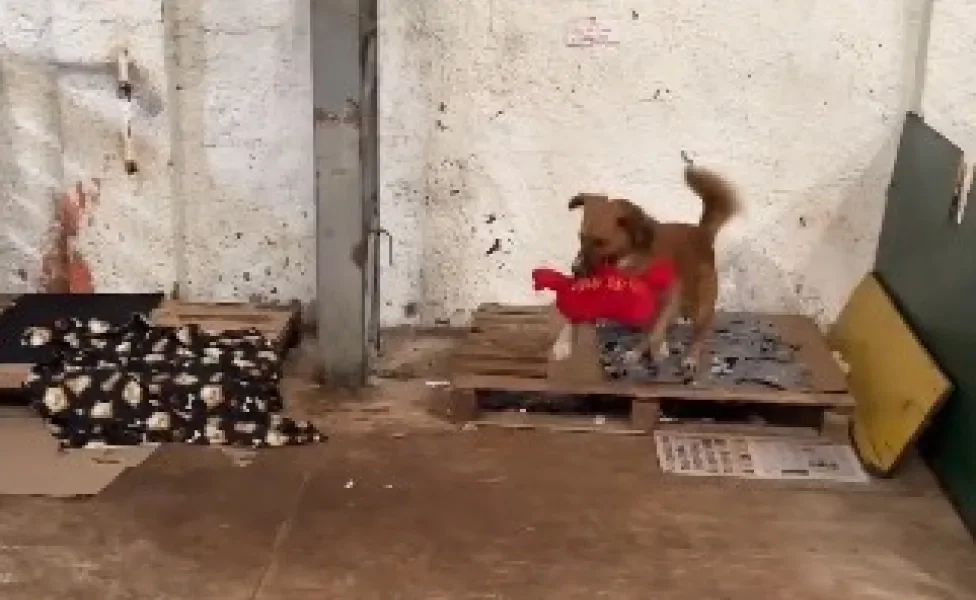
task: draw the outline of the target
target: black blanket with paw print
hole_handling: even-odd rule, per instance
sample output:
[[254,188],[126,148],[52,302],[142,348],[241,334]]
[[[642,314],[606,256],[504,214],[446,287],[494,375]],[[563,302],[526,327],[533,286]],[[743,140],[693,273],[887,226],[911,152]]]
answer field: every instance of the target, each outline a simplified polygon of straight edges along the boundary
[[151,327],[143,316],[135,316],[127,326],[118,328],[98,320],[59,319],[52,327],[32,327],[24,332],[24,345],[51,349],[50,359],[34,366],[26,387],[34,405],[63,446],[79,447],[95,441],[118,446],[147,442],[179,442],[220,445],[229,444],[256,447],[293,445],[320,441],[324,438],[311,423],[294,421],[276,414],[284,407],[280,393],[281,357],[257,331],[205,332],[193,325],[179,328]]

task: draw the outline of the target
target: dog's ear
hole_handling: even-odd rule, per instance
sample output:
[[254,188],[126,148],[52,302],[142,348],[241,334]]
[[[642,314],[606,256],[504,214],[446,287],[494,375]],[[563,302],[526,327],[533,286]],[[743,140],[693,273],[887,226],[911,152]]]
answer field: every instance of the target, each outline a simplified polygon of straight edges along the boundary
[[573,210],[585,205],[589,202],[595,200],[607,200],[607,196],[590,193],[578,193],[569,200],[568,207],[569,210]]
[[621,201],[621,213],[617,220],[618,224],[628,235],[634,248],[649,249],[653,243],[654,237],[654,229],[656,222],[644,212],[641,208],[629,201]]

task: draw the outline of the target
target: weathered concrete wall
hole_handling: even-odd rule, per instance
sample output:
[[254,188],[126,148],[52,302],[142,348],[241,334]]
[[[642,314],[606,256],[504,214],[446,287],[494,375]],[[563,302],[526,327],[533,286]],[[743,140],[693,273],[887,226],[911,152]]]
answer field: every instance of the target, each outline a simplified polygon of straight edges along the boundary
[[[578,190],[603,191],[632,198],[662,219],[697,219],[701,207],[681,183],[681,150],[726,172],[741,188],[748,211],[721,235],[721,303],[730,307],[801,310],[829,318],[870,263],[903,112],[913,86],[917,6],[873,0],[844,6],[791,0],[773,3],[760,0],[712,4],[572,0],[554,10],[549,4],[497,0],[485,4],[432,0],[414,3],[382,1],[382,50],[383,219],[397,237],[397,266],[385,276],[385,322],[401,321],[418,305],[421,321],[458,316],[483,300],[534,301],[526,273],[539,263],[567,264],[572,257],[578,215],[566,212],[566,200]],[[587,17],[616,21],[620,44],[614,47],[568,48],[564,38],[568,22]]]
[[51,61],[54,53],[53,31],[48,3],[22,3],[19,7],[5,1],[0,14],[0,33],[2,37],[0,71],[0,168],[0,254],[3,260],[0,276],[5,291],[18,292],[32,290],[38,283],[41,275],[41,254],[53,218],[54,194],[62,182],[59,99],[57,89],[57,72]]
[[970,165],[976,160],[976,3],[969,0],[938,0],[934,5],[931,33],[927,50],[926,73],[922,108],[926,121],[962,148]]
[[244,300],[255,294],[271,299],[312,298],[314,287],[314,217],[311,66],[308,0],[274,0],[246,6],[232,0],[179,0],[175,13],[176,95],[180,113],[178,134],[183,156],[181,195],[186,198],[186,233],[182,248],[176,249],[186,257],[185,285],[190,296]]
[[[556,11],[546,4],[498,0],[486,3],[380,1],[382,221],[395,238],[395,265],[383,272],[384,323],[459,318],[483,300],[533,301],[526,274],[537,263],[566,264],[572,255],[577,216],[565,210],[567,196],[584,189],[630,196],[663,219],[696,219],[699,204],[681,185],[680,150],[724,170],[741,187],[748,209],[720,238],[723,305],[805,311],[829,319],[871,259],[901,117],[914,90],[918,0],[903,5],[873,0],[838,7],[794,0],[716,4],[567,0]],[[82,182],[97,193],[76,242],[99,290],[169,289],[177,279],[190,295],[203,298],[312,298],[314,287],[314,220],[308,0],[273,0],[241,10],[239,2],[215,0],[124,3],[119,0],[6,0],[0,9],[3,87],[0,91],[0,142],[10,149],[0,160],[0,257],[0,285],[12,291],[37,288],[56,196]],[[927,119],[974,153],[973,11],[966,0],[936,2],[923,107]],[[119,104],[108,64],[121,44],[128,45],[141,76],[133,122],[141,171],[132,178],[122,172]],[[618,46],[570,49],[564,39],[568,22],[590,16],[617,22]]]
[[[177,280],[185,292],[197,298],[311,298],[314,287],[314,221],[312,180],[311,83],[307,0],[275,0],[242,10],[239,3],[222,0],[170,0],[136,4],[119,0],[41,1],[8,0],[4,3],[0,29],[3,40],[3,89],[0,98],[0,142],[12,150],[0,162],[1,208],[5,221],[0,233],[0,253],[6,262],[0,273],[3,287],[17,292],[36,288],[42,283],[41,259],[50,243],[55,198],[81,182],[94,193],[75,243],[99,291],[169,290]],[[137,72],[132,122],[139,173],[128,177],[122,169],[121,104],[116,95],[115,58],[120,47],[128,46]]]

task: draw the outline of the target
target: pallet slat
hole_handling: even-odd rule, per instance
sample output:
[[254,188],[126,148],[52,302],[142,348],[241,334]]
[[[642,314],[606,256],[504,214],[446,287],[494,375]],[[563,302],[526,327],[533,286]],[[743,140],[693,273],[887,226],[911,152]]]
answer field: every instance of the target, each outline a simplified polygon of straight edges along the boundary
[[297,332],[299,316],[296,308],[236,303],[211,303],[165,300],[151,315],[152,325],[167,327],[178,327],[193,323],[206,330],[219,331],[255,329],[283,351],[291,336]]
[[624,420],[615,418],[603,419],[574,415],[551,415],[525,412],[502,411],[495,413],[483,413],[475,420],[470,422],[477,427],[482,427],[521,430],[532,430],[536,429],[559,432],[575,433],[596,432],[620,435],[643,435],[645,431]]
[[765,390],[749,388],[700,388],[679,384],[638,384],[616,381],[596,382],[571,382],[547,379],[531,379],[479,374],[460,374],[453,379],[452,384],[456,389],[485,390],[499,390],[515,392],[567,395],[604,395],[627,396],[639,400],[690,400],[826,407],[841,409],[854,407],[854,399],[847,393],[812,393],[783,390]]
[[547,362],[547,358],[549,343],[540,343],[533,340],[523,340],[517,345],[502,341],[495,338],[490,339],[470,338],[455,351],[455,356],[468,356],[473,357],[477,356],[496,357],[504,358],[513,362],[518,361]]
[[27,379],[30,374],[30,370],[32,365],[28,364],[0,364],[0,389],[5,390],[15,390],[20,389]]
[[[462,369],[474,367],[481,373],[480,377],[484,377],[492,380],[496,378],[513,379],[519,381],[529,378],[544,381],[548,374],[547,364],[537,364],[515,363],[509,361],[486,358],[474,358],[465,360],[460,360],[454,363],[454,367]],[[471,387],[463,388],[455,385],[459,389],[504,389],[502,388],[481,388]],[[515,391],[524,391],[520,389]]]

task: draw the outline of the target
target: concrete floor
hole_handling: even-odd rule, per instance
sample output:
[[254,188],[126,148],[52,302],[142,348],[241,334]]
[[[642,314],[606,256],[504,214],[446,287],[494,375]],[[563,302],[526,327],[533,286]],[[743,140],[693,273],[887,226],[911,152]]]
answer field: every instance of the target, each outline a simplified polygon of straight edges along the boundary
[[651,438],[593,434],[451,430],[423,412],[432,390],[421,382],[389,380],[357,396],[326,395],[297,373],[287,382],[292,414],[315,417],[334,437],[320,446],[263,451],[242,467],[219,449],[170,446],[123,475],[99,496],[82,501],[0,496],[0,599],[197,599],[326,600],[507,598],[514,599],[875,600],[976,599],[976,548],[928,475],[916,467],[899,480],[862,489],[807,490],[662,476],[655,466]]

